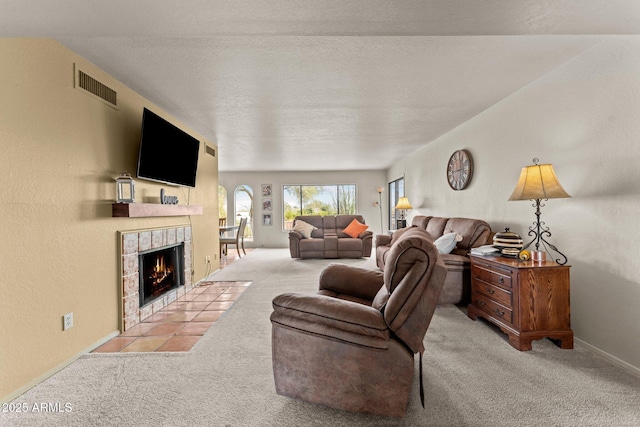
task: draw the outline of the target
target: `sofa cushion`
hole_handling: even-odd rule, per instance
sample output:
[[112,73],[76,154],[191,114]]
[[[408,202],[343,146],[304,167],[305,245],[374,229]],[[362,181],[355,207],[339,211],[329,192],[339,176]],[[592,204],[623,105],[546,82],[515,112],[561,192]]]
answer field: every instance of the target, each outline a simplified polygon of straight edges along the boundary
[[369,228],[367,225],[360,223],[357,219],[353,219],[353,221],[342,231],[346,234],[353,238],[358,238],[361,233]]
[[303,238],[307,239],[311,238],[311,235],[313,231],[317,229],[318,228],[306,222],[301,220],[297,220],[294,225],[293,230],[299,232],[302,236]]

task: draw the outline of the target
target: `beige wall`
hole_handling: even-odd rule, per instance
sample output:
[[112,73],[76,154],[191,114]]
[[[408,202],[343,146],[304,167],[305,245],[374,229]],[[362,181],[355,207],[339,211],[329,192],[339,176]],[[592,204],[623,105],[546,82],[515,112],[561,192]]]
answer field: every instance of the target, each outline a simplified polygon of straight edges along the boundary
[[[217,253],[217,159],[201,152],[196,189],[164,186],[169,194],[178,196],[181,201],[204,206],[204,216],[130,219],[111,217],[111,204],[115,199],[114,177],[124,170],[135,172],[142,111],[144,106],[170,118],[154,105],[58,43],[50,40],[0,39],[0,165],[2,188],[0,192],[0,278],[0,399],[10,397],[53,369],[99,343],[119,328],[120,303],[117,231],[191,224],[193,228],[194,283],[206,274],[205,256]],[[84,71],[118,92],[118,111],[73,87],[74,62]],[[161,184],[137,180],[137,201],[158,202]],[[74,313],[74,328],[62,332],[62,315]],[[175,121],[173,122],[201,140],[201,136]]]
[[[549,200],[542,210],[542,218],[550,228],[552,242],[568,256],[571,266],[571,297],[572,325],[576,339],[640,374],[640,277],[640,259],[637,248],[640,224],[637,217],[640,201],[640,38],[619,36],[609,38],[420,150],[394,165],[389,171],[389,179],[406,172],[407,194],[415,209],[412,214],[477,217],[489,221],[494,230],[500,231],[506,226],[525,237],[535,218],[531,202],[507,202],[522,167],[531,164],[535,156],[543,163],[552,163],[560,181],[573,198]],[[467,190],[456,192],[450,189],[445,179],[446,162],[454,150],[468,148],[475,161],[474,178]]]

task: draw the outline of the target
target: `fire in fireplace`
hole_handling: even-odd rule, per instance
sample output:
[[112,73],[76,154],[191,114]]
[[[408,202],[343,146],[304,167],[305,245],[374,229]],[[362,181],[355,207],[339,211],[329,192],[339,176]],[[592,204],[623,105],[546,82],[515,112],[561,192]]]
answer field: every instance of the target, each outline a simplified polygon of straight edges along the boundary
[[140,307],[147,305],[163,295],[167,292],[184,284],[184,269],[183,265],[184,257],[183,253],[185,245],[181,244],[151,250],[139,253]]

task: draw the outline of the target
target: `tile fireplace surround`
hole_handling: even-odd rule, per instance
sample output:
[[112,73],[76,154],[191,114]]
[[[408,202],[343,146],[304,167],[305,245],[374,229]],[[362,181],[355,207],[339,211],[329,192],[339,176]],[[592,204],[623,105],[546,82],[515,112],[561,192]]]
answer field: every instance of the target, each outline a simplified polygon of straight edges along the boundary
[[[190,226],[178,226],[178,227],[125,231],[119,231],[121,270],[122,320],[121,331],[125,331],[138,324],[143,320],[162,309],[166,306],[192,289],[192,232]],[[139,307],[139,252],[154,249],[159,249],[169,245],[174,245],[178,243],[184,243],[184,285],[170,291],[151,303],[143,307]]]

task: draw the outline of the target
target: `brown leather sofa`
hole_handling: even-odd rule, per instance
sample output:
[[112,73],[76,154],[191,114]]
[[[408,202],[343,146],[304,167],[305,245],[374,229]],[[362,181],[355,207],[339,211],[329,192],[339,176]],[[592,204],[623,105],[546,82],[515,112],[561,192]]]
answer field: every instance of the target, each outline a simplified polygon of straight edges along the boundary
[[[463,237],[450,254],[441,254],[448,272],[438,304],[449,304],[468,303],[470,299],[470,286],[471,278],[469,253],[469,249],[492,243],[492,232],[489,224],[483,220],[466,218],[449,218],[426,216],[415,216],[412,221],[412,226],[426,230],[434,241],[445,233],[454,232]],[[379,268],[384,270],[389,250],[395,239],[399,238],[408,228],[395,231],[392,236],[386,235],[376,235],[375,241],[376,251],[376,262]]]
[[318,294],[308,295],[288,293],[277,296],[273,301],[272,326],[272,356],[275,385],[278,394],[343,410],[399,417],[405,415],[414,375],[414,354],[424,352],[423,340],[435,309],[446,274],[444,262],[425,231],[415,227],[396,240],[387,254],[387,264],[384,271],[365,269],[347,265],[331,264],[321,272]]
[[370,230],[363,231],[356,239],[342,232],[356,218],[360,223],[365,224],[364,218],[360,215],[342,215],[330,216],[308,215],[306,216],[297,216],[294,221],[294,227],[296,221],[301,220],[317,228],[311,232],[311,238],[304,238],[302,234],[296,231],[290,231],[289,236],[291,258],[351,258],[370,257],[373,243],[373,234]]

